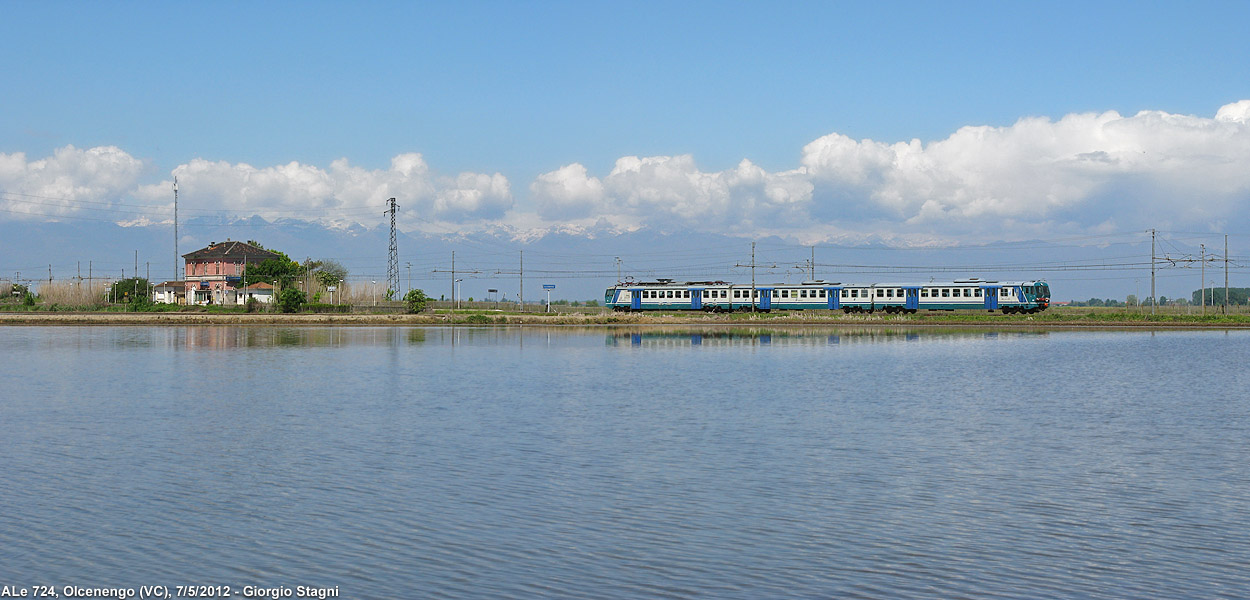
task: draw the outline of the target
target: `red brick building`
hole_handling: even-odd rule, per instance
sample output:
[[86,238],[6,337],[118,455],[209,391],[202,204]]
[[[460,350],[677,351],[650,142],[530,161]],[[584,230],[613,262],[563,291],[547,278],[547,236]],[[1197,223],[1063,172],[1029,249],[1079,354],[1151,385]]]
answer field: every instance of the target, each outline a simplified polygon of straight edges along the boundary
[[243,242],[229,241],[211,244],[207,247],[184,255],[185,263],[186,304],[239,304],[237,291],[243,271],[247,265],[281,257],[277,254]]

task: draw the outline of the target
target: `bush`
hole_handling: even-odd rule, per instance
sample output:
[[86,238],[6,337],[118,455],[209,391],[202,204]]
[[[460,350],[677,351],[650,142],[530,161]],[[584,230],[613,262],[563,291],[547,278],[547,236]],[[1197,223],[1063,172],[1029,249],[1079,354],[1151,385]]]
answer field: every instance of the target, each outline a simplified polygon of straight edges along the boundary
[[403,297],[408,313],[419,313],[424,311],[430,299],[421,289],[412,289]]
[[306,301],[306,296],[302,291],[292,288],[287,288],[280,293],[278,299],[278,306],[282,313],[296,313]]

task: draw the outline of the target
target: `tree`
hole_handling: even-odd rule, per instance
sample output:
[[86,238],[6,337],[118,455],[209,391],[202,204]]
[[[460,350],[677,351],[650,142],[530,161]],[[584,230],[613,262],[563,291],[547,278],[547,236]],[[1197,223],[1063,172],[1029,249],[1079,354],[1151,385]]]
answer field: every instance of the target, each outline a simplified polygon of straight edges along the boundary
[[1139,302],[1137,296],[1134,294],[1129,294],[1126,298],[1125,304],[1131,306],[1138,306]]
[[111,289],[111,297],[114,302],[125,302],[131,304],[147,304],[151,302],[150,296],[149,283],[147,279],[141,278],[130,278],[120,280],[114,283]]
[[272,283],[276,281],[280,287],[288,287],[292,285],[302,270],[300,264],[285,258],[278,258],[265,260],[258,263],[249,263],[244,270],[240,283],[240,287],[246,287],[252,284],[261,282]]
[[328,287],[333,286],[346,279],[348,273],[348,269],[340,263],[334,260],[328,259],[323,259],[319,260],[307,260],[304,266],[323,287]]
[[286,288],[278,295],[278,306],[282,313],[293,313],[298,311],[302,304],[306,303],[306,295],[300,290],[293,288]]
[[430,299],[421,289],[412,289],[403,297],[408,313],[419,313],[424,311]]

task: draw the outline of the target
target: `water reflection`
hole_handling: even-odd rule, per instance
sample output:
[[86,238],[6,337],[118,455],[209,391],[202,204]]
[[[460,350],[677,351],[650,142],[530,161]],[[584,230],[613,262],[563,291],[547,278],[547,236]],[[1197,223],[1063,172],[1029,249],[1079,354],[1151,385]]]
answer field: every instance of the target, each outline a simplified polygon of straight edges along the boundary
[[883,328],[846,328],[805,327],[801,328],[615,328],[604,337],[607,346],[631,346],[657,348],[670,347],[729,346],[818,346],[852,344],[877,344],[903,342],[926,342],[976,339],[999,340],[1046,337],[1047,331],[1013,331],[1005,332],[980,330]]
[[285,327],[194,326],[175,329],[181,340],[181,345],[187,349],[210,349],[214,350],[238,348],[377,346],[391,346],[407,344],[423,344],[426,339],[426,330],[419,328],[406,328]]

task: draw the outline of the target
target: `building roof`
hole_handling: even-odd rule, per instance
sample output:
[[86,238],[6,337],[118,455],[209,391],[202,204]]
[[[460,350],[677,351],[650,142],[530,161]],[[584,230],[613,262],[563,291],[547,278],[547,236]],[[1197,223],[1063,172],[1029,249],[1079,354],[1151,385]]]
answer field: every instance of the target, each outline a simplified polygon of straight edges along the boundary
[[232,241],[215,242],[206,247],[184,255],[183,258],[189,260],[245,260],[249,262],[259,262],[269,259],[281,258],[278,254],[265,250],[244,242]]
[[185,281],[167,281],[155,285],[154,288],[158,289],[163,288],[174,288],[181,289],[185,287]]
[[273,290],[273,285],[263,282],[257,282],[247,286],[245,289],[252,290]]

